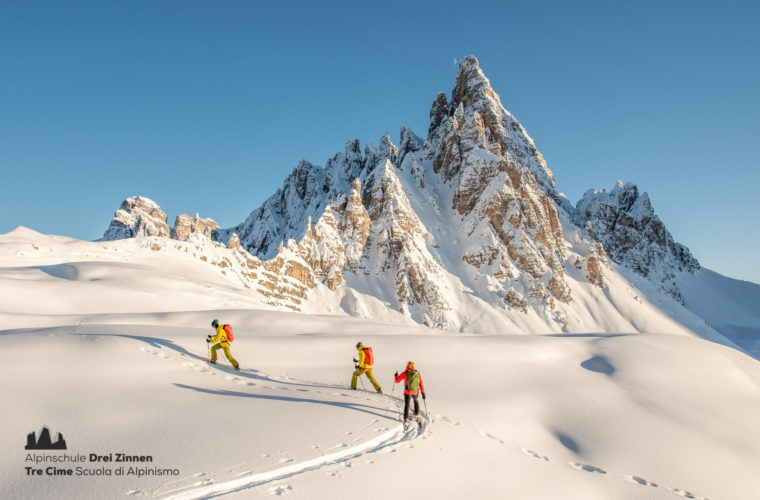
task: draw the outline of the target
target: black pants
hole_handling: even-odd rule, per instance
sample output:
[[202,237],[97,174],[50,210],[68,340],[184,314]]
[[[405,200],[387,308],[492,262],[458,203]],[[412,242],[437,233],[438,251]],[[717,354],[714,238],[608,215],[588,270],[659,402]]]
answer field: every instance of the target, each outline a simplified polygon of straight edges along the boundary
[[404,394],[404,400],[405,404],[404,407],[404,420],[407,420],[409,416],[409,411],[410,403],[413,399],[414,405],[414,414],[416,417],[419,413],[419,405],[418,394],[413,395],[409,394]]

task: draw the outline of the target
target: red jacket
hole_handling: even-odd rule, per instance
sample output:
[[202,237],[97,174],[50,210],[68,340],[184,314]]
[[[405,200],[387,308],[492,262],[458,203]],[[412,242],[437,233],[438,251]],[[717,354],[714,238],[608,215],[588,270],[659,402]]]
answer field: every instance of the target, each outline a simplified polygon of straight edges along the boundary
[[[405,383],[405,387],[404,394],[417,395],[419,391],[417,390],[412,391],[408,389],[407,380],[407,372],[405,369],[402,373],[395,377],[395,383],[400,383],[403,379]],[[422,394],[425,394],[425,390],[424,385],[421,374],[419,376],[419,387]]]

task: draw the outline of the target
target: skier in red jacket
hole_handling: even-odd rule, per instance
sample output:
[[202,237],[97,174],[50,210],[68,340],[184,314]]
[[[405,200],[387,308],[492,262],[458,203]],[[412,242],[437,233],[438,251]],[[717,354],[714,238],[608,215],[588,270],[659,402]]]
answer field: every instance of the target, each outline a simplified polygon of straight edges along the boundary
[[419,406],[418,395],[421,391],[422,399],[426,399],[426,395],[423,381],[419,372],[415,369],[413,361],[409,361],[404,372],[400,374],[396,371],[395,376],[395,384],[405,380],[404,397],[405,404],[404,409],[404,423],[406,424],[409,417],[409,411],[410,403],[413,399],[414,405],[414,412],[415,418],[419,413]]

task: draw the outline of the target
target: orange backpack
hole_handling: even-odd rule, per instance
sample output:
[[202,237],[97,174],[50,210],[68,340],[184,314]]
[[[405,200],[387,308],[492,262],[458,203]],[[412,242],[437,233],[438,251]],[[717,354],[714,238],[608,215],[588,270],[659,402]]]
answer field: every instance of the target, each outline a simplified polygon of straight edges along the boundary
[[224,324],[223,327],[227,337],[227,340],[230,342],[234,341],[234,336],[233,331],[231,325],[228,324]]
[[363,350],[365,354],[364,360],[364,364],[367,366],[372,366],[374,362],[374,360],[373,351],[371,347],[364,347]]

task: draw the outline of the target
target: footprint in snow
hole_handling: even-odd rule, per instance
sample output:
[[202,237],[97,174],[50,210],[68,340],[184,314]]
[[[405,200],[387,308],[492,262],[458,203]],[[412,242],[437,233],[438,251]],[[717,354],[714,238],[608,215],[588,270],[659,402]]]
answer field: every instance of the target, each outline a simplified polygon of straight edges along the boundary
[[288,485],[284,486],[278,486],[271,488],[268,490],[271,495],[281,496],[293,490],[292,486]]
[[627,475],[626,473],[625,477],[626,481],[644,486],[658,487],[658,484],[650,482],[645,479],[638,476],[632,475]]
[[544,460],[545,461],[550,461],[549,457],[541,455],[536,452],[533,451],[526,448],[521,448],[521,451],[527,455],[531,456],[535,458]]
[[595,473],[605,474],[608,473],[604,470],[595,466],[578,462],[567,462],[570,466],[578,470]]
[[499,443],[499,444],[504,445],[504,442],[498,438],[489,433],[482,430],[479,430],[479,434],[484,437]]
[[445,416],[443,416],[439,414],[437,414],[434,418],[439,419],[447,423],[451,424],[455,426],[461,426],[460,422],[451,419]]
[[688,491],[682,490],[678,488],[674,488],[666,487],[666,489],[667,489],[678,495],[685,497],[685,498],[701,500],[710,500],[701,496],[697,495]]

